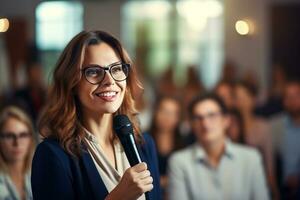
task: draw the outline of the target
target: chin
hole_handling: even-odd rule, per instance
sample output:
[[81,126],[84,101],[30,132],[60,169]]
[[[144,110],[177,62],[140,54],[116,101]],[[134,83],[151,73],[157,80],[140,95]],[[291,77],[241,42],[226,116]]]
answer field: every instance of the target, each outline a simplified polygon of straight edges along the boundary
[[121,106],[112,106],[110,107],[105,109],[104,113],[112,113],[110,114],[117,112],[120,107]]
[[201,141],[205,142],[206,143],[210,143],[215,141],[216,139],[212,133],[206,133],[201,136]]

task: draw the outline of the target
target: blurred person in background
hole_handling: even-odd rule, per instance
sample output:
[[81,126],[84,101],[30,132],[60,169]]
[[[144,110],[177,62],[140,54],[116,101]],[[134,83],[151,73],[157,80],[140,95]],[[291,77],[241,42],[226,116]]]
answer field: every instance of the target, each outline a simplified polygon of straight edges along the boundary
[[32,123],[29,117],[20,109],[16,107],[11,106],[4,108],[0,115],[0,199],[7,200],[31,200],[32,196],[30,178],[30,173],[32,158],[35,147],[35,143]]
[[243,144],[244,142],[244,125],[243,118],[240,112],[236,109],[235,94],[235,84],[232,79],[231,81],[227,80],[228,81],[222,80],[224,81],[219,82],[215,88],[215,92],[223,101],[226,106],[227,110],[228,110],[229,124],[227,131],[227,136],[234,142],[240,143]]
[[186,112],[189,104],[192,99],[196,96],[202,93],[204,90],[203,84],[200,78],[199,72],[197,66],[191,65],[187,67],[187,81],[184,85],[180,94],[183,98],[183,105],[185,118],[188,119],[188,113]]
[[273,137],[273,142],[276,155],[279,162],[279,169],[283,169],[278,171],[279,175],[281,175],[280,183],[284,185],[284,195],[285,199],[295,199],[297,190],[300,186],[300,145],[300,79],[294,79],[287,80],[286,86],[284,88],[284,95],[283,100],[284,108],[284,112],[276,116],[271,119],[271,125]]
[[249,200],[265,200],[269,199],[266,181],[262,164],[261,156],[258,151],[251,147],[248,147],[233,143],[226,138],[226,131],[229,122],[226,106],[220,98],[214,94],[206,94],[196,97],[190,104],[189,109],[190,120],[193,132],[198,140],[194,144],[173,154],[170,159],[168,173],[169,178],[168,191],[169,200],[186,200],[195,199],[212,200],[216,199]]
[[234,142],[236,143],[245,144],[244,134],[244,122],[242,116],[238,110],[234,109],[235,110],[228,111],[229,123],[229,124],[228,128],[226,132],[228,137]]
[[256,94],[257,94],[256,89],[254,86],[246,82],[241,82],[236,83],[235,90],[236,102],[236,106],[238,110],[241,114],[243,119],[244,125],[243,129],[244,131],[244,138],[245,144],[249,145],[256,148],[261,152],[263,158],[267,179],[269,184],[273,199],[279,199],[279,194],[276,182],[274,166],[273,152],[272,143],[272,138],[270,134],[270,127],[267,121],[261,118],[257,117],[254,113]]
[[286,74],[285,74],[283,66],[282,66],[278,64],[274,66],[272,70],[271,81],[271,86],[267,94],[266,93],[267,96],[265,102],[262,104],[257,106],[255,110],[255,113],[260,116],[267,118],[269,118],[283,111],[283,105],[282,101],[284,89],[286,81]]
[[204,87],[201,79],[199,73],[198,69],[196,65],[189,65],[187,69],[187,81],[181,88],[180,97],[182,97],[183,104],[182,109],[183,107],[183,118],[180,127],[180,132],[184,135],[185,139],[184,143],[186,144],[184,145],[189,145],[193,143],[195,140],[194,134],[192,134],[187,110],[188,110],[188,106],[191,100],[196,96],[204,92]]
[[[176,150],[180,149],[182,146],[182,137],[179,130],[180,126],[180,121],[182,116],[181,112],[182,112],[180,100],[173,96],[160,96],[155,103],[155,108],[154,108],[152,121],[149,132],[153,137],[157,147],[158,161],[159,165],[161,190],[164,197],[165,193],[165,189],[168,181],[167,176],[167,166],[168,160],[171,154]],[[168,199],[165,196],[164,199]]]
[[228,82],[235,81],[238,79],[238,70],[236,70],[240,67],[232,60],[227,58],[223,66],[222,77],[221,76],[221,81],[226,81],[224,82],[230,81]]
[[158,96],[163,95],[175,96],[180,95],[180,88],[175,84],[174,77],[174,66],[171,65],[161,76],[156,83],[155,87],[156,89],[155,93],[159,94],[158,95]]
[[42,67],[40,63],[36,62],[32,62],[27,65],[26,70],[27,83],[24,87],[17,90],[14,95],[13,100],[12,102],[16,103],[19,107],[21,107],[29,113],[34,122],[36,122],[38,118],[38,116],[44,105],[46,98],[45,100],[46,94],[46,90],[43,81],[43,76]]
[[235,99],[234,82],[232,81],[222,81],[218,83],[215,89],[215,93],[223,100],[228,110],[232,110],[235,109]]

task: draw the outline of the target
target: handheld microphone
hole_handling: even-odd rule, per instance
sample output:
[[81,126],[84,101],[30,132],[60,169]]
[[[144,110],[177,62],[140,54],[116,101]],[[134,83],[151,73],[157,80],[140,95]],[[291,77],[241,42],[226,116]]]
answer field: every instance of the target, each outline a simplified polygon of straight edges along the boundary
[[[119,139],[120,140],[126,155],[131,167],[142,162],[139,153],[137,149],[135,140],[133,130],[132,124],[129,119],[126,115],[116,115],[113,119],[113,128]],[[146,200],[150,200],[149,191],[145,193]]]
[[128,160],[131,166],[131,167],[142,162],[139,153],[137,149],[135,140],[133,130],[132,124],[129,119],[126,115],[116,115],[113,119],[113,128],[119,139],[120,140]]

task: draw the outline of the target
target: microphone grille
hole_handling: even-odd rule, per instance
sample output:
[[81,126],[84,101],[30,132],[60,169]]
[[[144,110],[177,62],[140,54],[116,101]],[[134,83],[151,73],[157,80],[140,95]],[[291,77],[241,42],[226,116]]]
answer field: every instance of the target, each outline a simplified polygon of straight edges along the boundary
[[126,115],[120,114],[121,115],[116,115],[113,119],[113,128],[117,134],[128,135],[126,134],[131,134],[133,131],[132,125],[130,120],[129,119]]

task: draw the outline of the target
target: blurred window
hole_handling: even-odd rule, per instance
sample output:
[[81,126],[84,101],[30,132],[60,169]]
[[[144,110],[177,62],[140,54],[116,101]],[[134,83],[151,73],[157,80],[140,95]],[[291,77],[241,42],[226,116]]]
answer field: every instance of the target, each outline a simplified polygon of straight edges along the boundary
[[51,1],[53,2],[43,2],[38,5],[36,9],[36,34],[37,44],[40,50],[62,50],[70,39],[75,35],[81,31],[83,27],[83,7],[81,3],[77,2]]
[[197,67],[202,80],[206,87],[213,87],[220,78],[223,64],[224,46],[224,12],[224,5],[222,0],[180,0],[174,1],[153,0],[149,1],[130,1],[125,3],[123,8],[122,35],[123,39],[132,56],[133,54],[143,66],[147,76],[157,77],[170,66],[175,68],[177,80],[184,81],[187,79],[186,74],[187,67],[192,65]]

